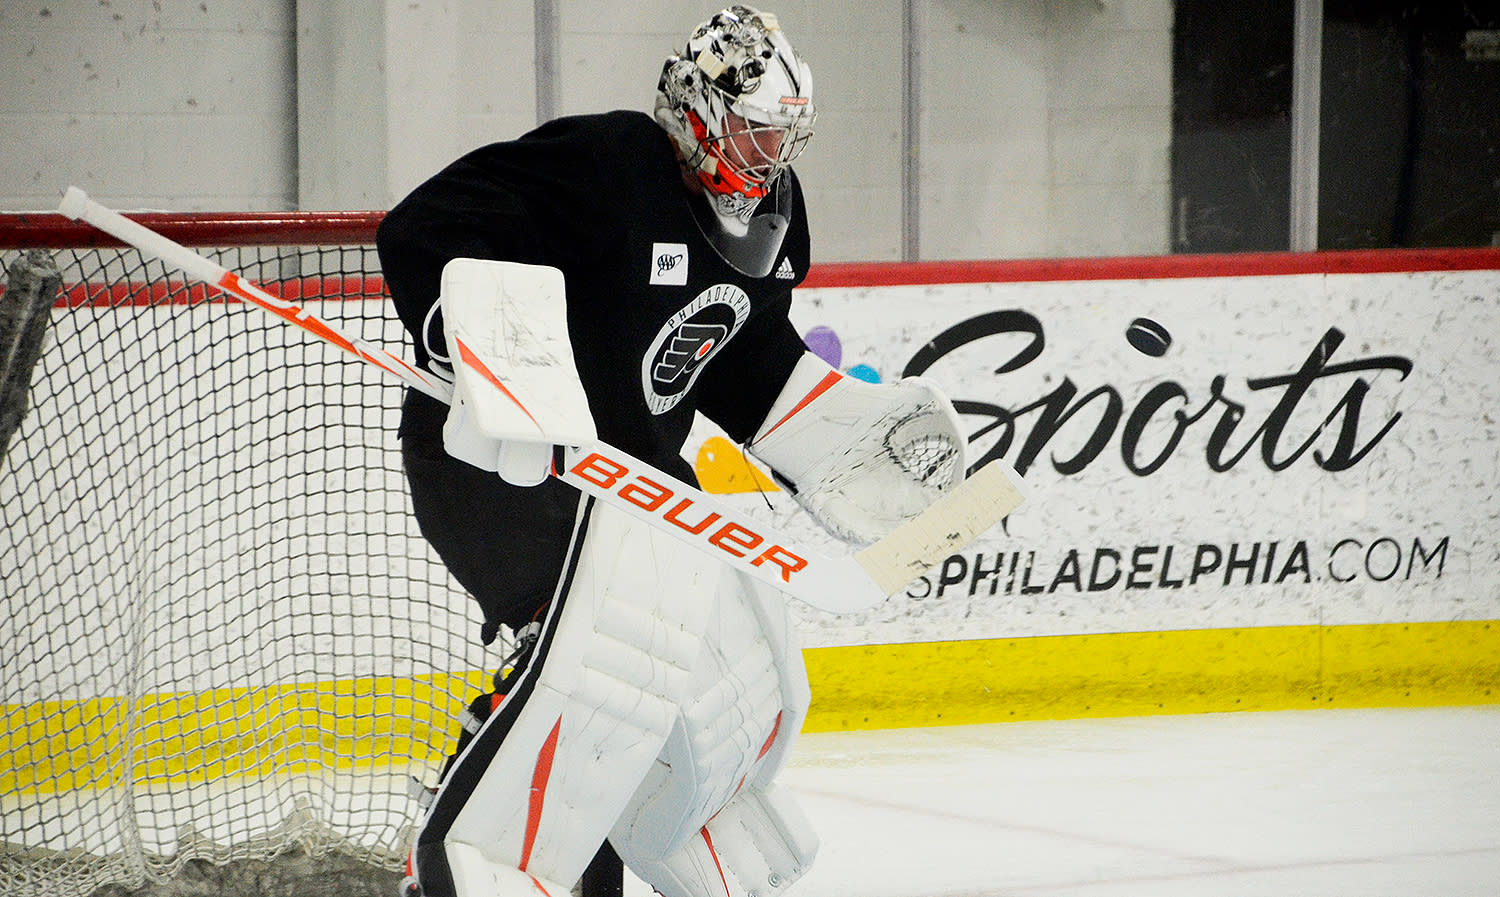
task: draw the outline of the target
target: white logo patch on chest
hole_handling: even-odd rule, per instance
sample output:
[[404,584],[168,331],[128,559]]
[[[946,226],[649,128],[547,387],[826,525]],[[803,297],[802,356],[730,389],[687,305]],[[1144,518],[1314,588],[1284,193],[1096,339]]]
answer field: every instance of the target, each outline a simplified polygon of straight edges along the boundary
[[662,414],[676,406],[688,392],[708,361],[735,335],[748,317],[751,301],[741,288],[728,284],[717,284],[706,289],[664,323],[643,359],[642,382],[645,399],[652,414]]

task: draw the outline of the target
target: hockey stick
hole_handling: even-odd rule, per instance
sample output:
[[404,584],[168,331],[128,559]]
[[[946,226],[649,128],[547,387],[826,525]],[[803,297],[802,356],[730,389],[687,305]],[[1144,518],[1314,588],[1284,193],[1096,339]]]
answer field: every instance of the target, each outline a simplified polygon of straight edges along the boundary
[[[832,558],[800,548],[797,542],[723,502],[605,443],[594,441],[582,445],[560,446],[551,470],[553,476],[824,612],[853,613],[875,606],[993,525],[1021,503],[1020,480],[1005,465],[992,463],[885,538],[850,556]],[[294,303],[275,297],[197,253],[90,199],[81,189],[69,187],[58,210],[67,217],[86,222],[190,276],[236,296],[401,379],[405,383],[445,402],[451,401],[452,386],[367,342],[351,337]]]
[[366,341],[345,335],[336,328],[289,301],[272,295],[192,250],[92,200],[78,187],[68,187],[58,211],[69,219],[82,220],[132,246],[147,256],[156,258],[194,278],[251,304],[406,381],[409,385],[445,402],[451,398],[451,387],[445,382]]

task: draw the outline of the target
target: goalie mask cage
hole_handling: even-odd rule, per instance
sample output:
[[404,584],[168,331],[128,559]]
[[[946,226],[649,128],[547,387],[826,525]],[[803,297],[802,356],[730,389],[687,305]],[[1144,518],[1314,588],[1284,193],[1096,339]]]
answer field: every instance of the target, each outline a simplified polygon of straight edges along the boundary
[[[478,612],[419,535],[410,511],[396,434],[402,390],[379,371],[113,243],[108,236],[53,214],[0,215],[0,259],[8,270],[31,249],[46,249],[63,275],[41,351],[29,376],[28,406],[0,462],[0,576],[5,604],[0,635],[0,894],[86,895],[105,885],[163,888],[190,860],[224,865],[294,854],[399,870],[420,812],[414,779],[430,785],[457,736],[455,718],[497,660],[477,644]],[[138,220],[229,268],[365,339],[401,355],[405,335],[385,299],[372,240],[379,213],[139,214]],[[19,316],[19,295],[4,295],[0,309]]]

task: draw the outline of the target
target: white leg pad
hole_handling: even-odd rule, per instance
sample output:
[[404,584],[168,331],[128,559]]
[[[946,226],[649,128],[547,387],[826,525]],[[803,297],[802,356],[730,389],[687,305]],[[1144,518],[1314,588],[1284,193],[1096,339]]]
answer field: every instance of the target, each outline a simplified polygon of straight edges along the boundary
[[[442,836],[445,854],[472,849],[485,862],[572,888],[656,759],[673,728],[690,685],[690,674],[712,606],[710,596],[723,566],[604,505],[597,504],[563,609],[549,618],[544,659],[524,674],[535,682],[496,749],[482,728],[448,775],[424,823],[424,830],[445,807],[459,806]],[[518,682],[485,727],[507,713],[507,703],[524,689]],[[491,890],[469,891],[455,878],[457,897],[489,897]],[[485,748],[494,752],[487,765],[478,759]]]
[[638,870],[663,897],[777,897],[805,874],[815,857],[819,843],[809,823],[787,794],[754,786],[743,789],[694,837],[668,858]]
[[517,868],[494,863],[487,859],[479,849],[471,845],[449,842],[445,852],[458,894],[481,895],[488,897],[568,897],[569,889],[559,884],[522,871]]
[[[522,676],[535,678],[528,693],[518,683],[456,763],[432,807],[419,846],[442,838],[443,856],[452,868],[454,897],[522,897],[527,881],[573,887],[606,835],[627,865],[668,897],[720,897],[730,878],[748,883],[732,893],[765,897],[802,875],[816,851],[816,839],[788,797],[767,790],[802,726],[811,698],[799,647],[780,594],[603,505],[595,503],[587,540],[562,609],[549,618],[538,650],[543,658]],[[446,802],[451,818],[445,829],[428,828]],[[486,732],[509,712],[509,728]],[[518,692],[529,696],[508,711]]]
[[718,866],[728,858],[747,884],[747,889],[766,895],[765,877],[772,875],[787,885],[801,875],[816,853],[816,839],[789,797],[769,790],[803,724],[810,695],[800,651],[781,597],[741,574],[726,570],[693,672],[691,693],[658,760],[612,831],[609,839],[624,862],[644,880],[670,897],[718,897],[726,892]]

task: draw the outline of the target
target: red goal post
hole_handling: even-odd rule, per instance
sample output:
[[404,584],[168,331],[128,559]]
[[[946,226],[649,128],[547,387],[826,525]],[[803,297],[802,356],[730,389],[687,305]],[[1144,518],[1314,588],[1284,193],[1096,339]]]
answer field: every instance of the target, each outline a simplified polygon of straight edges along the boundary
[[[416,531],[395,438],[402,388],[367,365],[352,364],[299,332],[167,270],[86,225],[43,213],[0,215],[0,263],[7,271],[35,249],[54,260],[63,277],[35,368],[17,373],[26,410],[0,461],[0,586],[6,601],[0,634],[0,894],[86,895],[102,885],[164,885],[189,860],[264,862],[292,851],[320,858],[337,854],[394,875],[403,860],[419,812],[411,779],[431,784],[456,735],[455,716],[502,657],[503,644],[480,649],[475,609]],[[384,296],[373,240],[378,212],[141,214],[130,216],[365,339],[401,354],[405,337]]]

